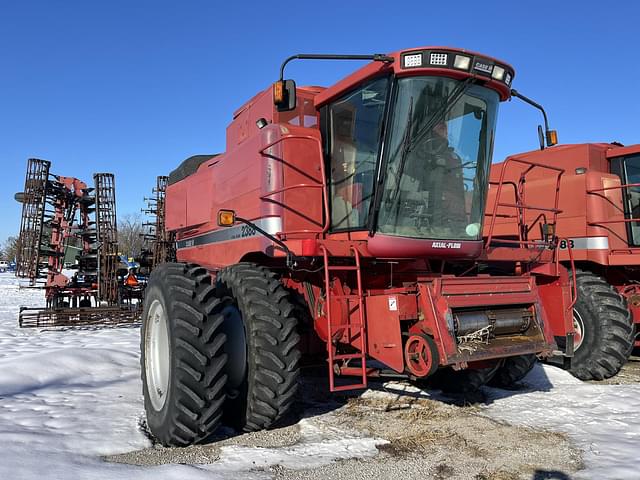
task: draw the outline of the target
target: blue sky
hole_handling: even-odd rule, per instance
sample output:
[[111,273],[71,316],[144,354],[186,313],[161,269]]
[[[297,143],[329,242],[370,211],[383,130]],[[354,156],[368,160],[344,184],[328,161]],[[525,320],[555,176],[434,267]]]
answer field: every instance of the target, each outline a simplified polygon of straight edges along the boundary
[[[3,173],[3,192],[0,196],[0,241],[19,230],[20,205],[13,200],[13,193],[22,189],[27,157],[51,159],[54,172],[90,180],[94,171],[110,171],[116,174],[119,215],[138,212],[158,175],[167,173],[189,155],[224,151],[225,128],[235,108],[276,79],[281,61],[292,53],[363,53],[386,52],[423,45],[447,45],[475,50],[510,62],[517,70],[514,88],[544,104],[562,143],[617,140],[627,144],[640,142],[638,129],[640,64],[638,58],[640,6],[634,2],[564,1],[552,2],[400,2],[356,1],[290,2],[140,1],[132,0],[88,1],[0,0],[0,163]],[[539,113],[515,100],[501,107],[494,160],[511,153],[536,148]],[[300,84],[330,85],[360,64],[345,62],[293,62],[286,72]]]

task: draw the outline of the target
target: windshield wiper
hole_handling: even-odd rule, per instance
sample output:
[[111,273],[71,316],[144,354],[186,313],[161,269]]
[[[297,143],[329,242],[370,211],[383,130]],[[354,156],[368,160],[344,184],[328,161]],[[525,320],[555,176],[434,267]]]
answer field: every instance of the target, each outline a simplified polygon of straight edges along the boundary
[[429,132],[434,128],[451,109],[468,89],[474,80],[473,78],[468,78],[457,86],[454,90],[445,100],[439,109],[435,111],[429,119],[416,133],[415,137],[411,143],[417,143]]
[[394,194],[391,203],[395,203],[396,198],[400,190],[400,186],[401,178],[400,173],[404,172],[404,166],[411,143],[411,129],[413,122],[413,96],[411,96],[407,119],[405,126],[405,134],[401,145],[400,160],[398,170],[398,174],[395,180]]
[[408,154],[411,150],[411,145],[420,141],[437,123],[441,121],[467,90],[470,86],[474,78],[469,78],[458,85],[448,96],[440,107],[432,114],[424,125],[416,133],[413,139],[410,130],[412,124],[413,102],[413,97],[411,97],[411,101],[405,134],[401,147],[398,169],[396,173],[396,180],[390,203],[394,206],[399,195],[402,177],[406,161]]

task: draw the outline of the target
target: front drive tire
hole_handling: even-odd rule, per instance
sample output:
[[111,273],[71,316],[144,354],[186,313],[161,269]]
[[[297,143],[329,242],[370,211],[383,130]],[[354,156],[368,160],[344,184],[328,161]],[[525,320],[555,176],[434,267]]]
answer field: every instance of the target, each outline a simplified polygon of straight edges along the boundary
[[570,371],[573,375],[582,380],[601,380],[616,375],[627,361],[632,348],[633,338],[633,323],[628,309],[624,300],[605,279],[588,271],[576,269],[575,273],[578,292],[578,298],[574,308],[574,324],[578,333],[575,353],[572,359]]
[[144,400],[148,427],[152,435],[164,446],[185,446],[203,441],[216,430],[220,423],[225,394],[226,375],[224,371],[227,357],[223,350],[226,338],[221,329],[223,323],[225,306],[230,303],[229,299],[217,298],[209,275],[206,270],[196,265],[176,263],[164,263],[154,269],[150,276],[145,295],[141,335],[141,363]]
[[[278,279],[275,274],[266,268],[250,263],[240,263],[221,270],[217,277],[218,296],[230,296],[238,312],[243,329],[227,328],[228,345],[245,345],[244,359],[237,357],[238,347],[228,350],[229,358],[236,358],[228,364],[227,374],[230,379],[227,389],[228,399],[225,405],[225,423],[239,430],[247,432],[270,428],[285,416],[293,403],[298,387],[300,356],[297,311],[289,293]],[[244,341],[237,339],[238,335],[244,335]]]

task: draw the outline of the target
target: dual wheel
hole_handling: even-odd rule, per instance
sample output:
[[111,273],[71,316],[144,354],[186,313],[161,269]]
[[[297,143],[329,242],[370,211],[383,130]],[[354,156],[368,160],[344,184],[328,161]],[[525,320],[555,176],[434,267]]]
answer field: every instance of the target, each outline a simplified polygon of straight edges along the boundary
[[166,263],[157,267],[151,274],[145,295],[141,341],[143,392],[149,430],[164,446],[184,446],[205,441],[222,423],[243,432],[269,428],[284,417],[292,404],[298,385],[300,350],[295,309],[288,292],[272,272],[255,264],[243,263],[220,270],[214,283],[205,268],[190,264]]

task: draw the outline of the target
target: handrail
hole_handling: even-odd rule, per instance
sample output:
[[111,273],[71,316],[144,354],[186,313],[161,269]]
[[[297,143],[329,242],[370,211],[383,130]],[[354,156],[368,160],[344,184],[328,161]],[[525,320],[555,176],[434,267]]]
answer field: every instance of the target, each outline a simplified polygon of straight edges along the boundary
[[595,226],[603,224],[622,223],[640,222],[640,218],[627,218],[623,219],[613,220],[592,221],[586,222],[591,226]]
[[274,190],[271,191],[265,194],[260,196],[261,199],[265,199],[270,196],[290,190],[298,188],[321,188],[324,186],[320,184],[295,184],[293,185]]
[[[640,222],[640,218],[635,218],[626,218],[614,220],[590,221],[586,223],[591,226],[596,226],[604,224],[625,223]],[[595,193],[613,190],[621,190],[628,187],[640,187],[640,183],[634,183],[630,184],[625,184],[614,186],[606,187],[595,189],[588,189],[586,194],[593,194]],[[623,215],[627,216],[627,212],[623,212]]]
[[[501,168],[498,182],[488,182],[491,184],[497,184],[497,189],[494,203],[491,215],[491,220],[485,245],[487,248],[492,244],[496,220],[498,207],[514,208],[517,212],[518,224],[518,240],[500,240],[501,242],[510,243],[515,243],[522,247],[533,245],[539,246],[552,244],[549,242],[530,242],[525,238],[523,238],[523,225],[526,225],[526,221],[525,210],[545,211],[553,213],[553,223],[555,224],[557,219],[557,215],[563,211],[559,209],[559,195],[561,178],[565,171],[563,168],[543,164],[514,157],[511,157],[504,161]],[[536,168],[551,170],[556,172],[556,183],[554,208],[532,206],[524,203],[524,191],[518,192],[519,188],[515,188],[514,182],[505,182],[505,174],[509,163],[517,163],[529,166],[525,171],[520,173],[520,179],[518,183],[518,187],[523,186],[527,174]],[[504,183],[514,185],[516,203],[508,203],[500,201]]]
[[590,194],[593,193],[617,189],[621,189],[629,187],[640,187],[640,183],[633,183],[631,184],[627,184],[615,186],[605,187],[596,189],[592,189],[586,191]]
[[[577,301],[578,292],[577,287],[576,273],[573,253],[571,245],[571,241],[567,238],[563,237],[558,237],[558,241],[564,241],[567,246],[567,251],[568,253],[570,266],[572,274],[571,277],[571,288],[570,295],[572,300],[567,310],[572,310],[574,307]],[[556,255],[556,271],[559,272],[559,255]]]
[[[295,188],[301,188],[305,186],[309,188],[322,188],[324,214],[322,222],[322,230],[318,234],[324,234],[328,231],[330,224],[330,219],[329,204],[326,181],[326,173],[322,153],[322,146],[321,142],[317,137],[310,135],[287,134],[268,144],[258,151],[263,156],[277,159],[279,158],[273,155],[265,153],[265,151],[281,142],[290,139],[310,140],[316,143],[320,154],[320,168],[321,180],[316,184],[299,184],[278,189],[263,195],[261,199],[266,200],[267,197]],[[292,232],[279,232],[278,235],[285,235]],[[314,180],[312,177],[308,177]]]

